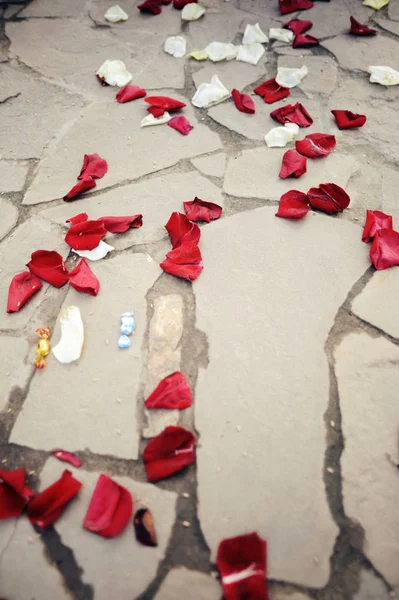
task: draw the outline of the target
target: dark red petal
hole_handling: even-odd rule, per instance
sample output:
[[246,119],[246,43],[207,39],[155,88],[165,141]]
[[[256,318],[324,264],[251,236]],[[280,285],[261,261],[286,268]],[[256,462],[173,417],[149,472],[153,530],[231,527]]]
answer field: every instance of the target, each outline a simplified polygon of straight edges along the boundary
[[7,471],[4,469],[0,469],[0,520],[6,519],[18,516],[21,514],[26,503],[33,494],[29,488],[25,488],[25,469],[21,468],[14,471]]
[[197,0],[173,0],[173,7],[180,10],[182,9],[188,4],[197,2]]
[[377,32],[377,30],[369,28],[367,25],[359,23],[353,16],[350,16],[350,33],[357,35],[362,35],[366,36],[375,35]]
[[334,135],[318,133],[306,135],[303,140],[299,140],[295,142],[295,149],[301,154],[310,158],[315,158],[327,156],[334,148],[336,144],[336,140]]
[[344,129],[355,128],[363,126],[367,120],[366,116],[354,113],[348,110],[331,110],[331,112],[334,116],[339,129],[341,130]]
[[99,218],[98,221],[102,222],[106,230],[111,233],[122,233],[128,231],[129,228],[140,228],[143,224],[143,216],[140,214],[129,216],[107,216]]
[[97,296],[100,287],[100,283],[97,277],[91,270],[86,260],[83,258],[78,264],[69,274],[69,283],[76,291],[89,294],[92,296]]
[[57,251],[37,250],[31,254],[31,260],[27,265],[31,273],[58,288],[63,286],[68,280],[68,272],[61,255]]
[[270,104],[282,99],[286,97],[290,94],[290,89],[285,87],[278,84],[275,79],[271,79],[264,82],[254,89],[254,92],[258,95],[262,97],[265,102]]
[[86,176],[78,182],[67,194],[63,196],[63,199],[67,201],[72,199],[78,195],[89,189],[96,187],[96,183],[93,178],[89,176]]
[[376,232],[373,243],[370,248],[370,257],[374,267],[378,270],[384,270],[393,266],[399,265],[399,233],[391,229],[381,229]]
[[285,24],[283,27],[291,30],[294,34],[295,35],[300,35],[304,33],[310,29],[313,25],[312,21],[309,20],[293,19],[292,20]]
[[239,111],[250,114],[255,114],[255,107],[254,103],[252,99],[249,95],[241,93],[238,89],[233,89],[231,93],[234,101],[235,105]]
[[175,473],[180,471],[195,461],[195,438],[191,432],[177,426],[169,426],[157,436],[148,442],[144,450],[143,458],[148,480],[154,482],[165,478]]
[[120,103],[124,103],[132,101],[136,99],[141,98],[146,96],[146,91],[138,86],[134,85],[127,85],[119,89],[116,95],[116,100]]
[[293,48],[314,46],[319,44],[319,40],[316,38],[312,36],[308,35],[304,35],[298,34],[300,35],[296,35],[292,43]]
[[43,287],[40,279],[29,271],[25,271],[14,276],[10,284],[8,295],[7,310],[8,313],[18,312],[34,294],[38,292]]
[[183,373],[177,371],[166,377],[161,381],[150,395],[145,401],[145,406],[148,410],[153,409],[184,409],[192,405],[192,395],[186,379]]
[[108,166],[106,160],[101,158],[97,153],[90,155],[84,155],[84,159],[80,174],[77,178],[81,180],[87,177],[92,177],[93,179],[102,178],[106,174],[108,170]]
[[147,111],[151,114],[156,118],[157,118],[164,115],[165,111],[164,109],[152,106],[151,106],[147,108]]
[[162,0],[145,0],[142,4],[138,5],[138,9],[142,12],[148,13],[156,15],[160,14],[162,12],[161,1]]
[[160,266],[164,272],[185,279],[189,281],[193,281],[197,279],[203,269],[203,265],[177,264],[167,258],[160,264]]
[[305,108],[301,103],[297,103],[294,105],[286,105],[274,110],[269,114],[272,118],[283,124],[290,122],[290,123],[294,123],[303,128],[308,127],[313,124],[313,120]]
[[328,214],[332,214],[343,211],[350,204],[350,197],[341,187],[333,183],[327,183],[323,184],[320,184],[318,188],[310,188],[307,194],[311,206]]
[[218,548],[216,563],[221,576],[225,600],[237,600],[241,599],[252,600],[268,600],[267,581],[267,544],[256,532],[222,540]]
[[66,220],[67,223],[75,224],[84,222],[88,220],[88,214],[86,213],[80,213]]
[[176,264],[185,265],[197,265],[201,263],[202,259],[201,253],[196,243],[188,241],[189,242],[184,242],[179,246],[167,253],[166,257],[170,260]]
[[151,547],[156,547],[158,544],[153,518],[151,512],[147,509],[142,508],[137,511],[134,517],[134,526],[136,538],[141,544]]
[[214,203],[210,202],[204,201],[197,197],[192,201],[188,201],[183,203],[185,212],[187,217],[190,221],[203,221],[208,222],[219,219],[222,213],[222,207]]
[[125,529],[131,517],[133,510],[133,502],[131,494],[127,489],[120,485],[104,474],[101,474],[98,480],[89,505],[84,521],[83,525],[86,529],[103,537],[110,538],[116,537]]
[[74,250],[91,250],[97,247],[102,239],[107,234],[107,230],[102,222],[98,220],[89,220],[71,226],[67,232],[65,238],[66,243]]
[[292,149],[285,152],[283,156],[281,169],[279,175],[280,178],[286,178],[292,176],[298,178],[306,172],[306,165],[307,159],[299,154],[296,150]]
[[82,484],[74,478],[72,474],[69,470],[65,470],[60,479],[47,488],[30,501],[27,507],[28,517],[32,524],[37,525],[43,529],[54,522],[62,513],[66,505],[72,498],[76,496]]
[[63,462],[66,462],[77,468],[79,468],[82,464],[81,460],[75,454],[68,451],[63,450],[59,449],[51,450],[51,454],[59,460]]
[[286,14],[300,10],[304,10],[309,9],[313,7],[313,2],[310,0],[279,0],[279,5],[281,14]]
[[184,135],[188,135],[190,131],[195,127],[190,124],[190,123],[186,117],[182,116],[177,116],[172,118],[172,119],[168,121],[167,125],[173,128],[179,132]]
[[165,111],[170,111],[177,110],[186,106],[186,104],[182,102],[172,98],[163,96],[149,96],[145,98],[145,102],[146,102],[152,106],[163,109]]
[[310,209],[309,202],[307,195],[297,190],[291,190],[281,196],[278,210],[276,214],[277,217],[296,219],[300,219],[304,217]]
[[375,210],[367,210],[366,215],[366,221],[363,232],[362,237],[362,241],[367,243],[371,241],[375,236],[377,232],[381,229],[393,229],[393,221],[392,216],[388,215],[381,211]]
[[168,232],[173,249],[175,248],[184,242],[190,241],[191,242],[198,243],[201,233],[198,225],[192,223],[183,213],[173,212],[165,227]]

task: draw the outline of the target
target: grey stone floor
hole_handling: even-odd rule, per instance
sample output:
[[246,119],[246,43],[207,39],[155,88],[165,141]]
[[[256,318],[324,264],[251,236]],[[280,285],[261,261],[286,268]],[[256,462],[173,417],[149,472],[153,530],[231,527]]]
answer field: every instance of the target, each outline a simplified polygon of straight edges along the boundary
[[[103,19],[111,0],[34,0],[27,5],[0,2],[0,240],[0,457],[4,468],[26,467],[30,485],[41,490],[60,476],[64,466],[48,454],[55,446],[77,452],[84,463],[76,476],[84,484],[79,499],[71,503],[57,523],[43,534],[33,529],[25,517],[0,523],[0,595],[8,600],[134,600],[219,600],[222,594],[214,562],[220,539],[255,530],[268,540],[268,575],[271,600],[386,600],[399,594],[399,474],[398,470],[399,384],[399,268],[375,273],[360,237],[366,209],[383,209],[399,221],[398,104],[399,87],[385,88],[369,83],[366,69],[371,63],[399,68],[399,0],[393,0],[379,12],[363,6],[360,0],[317,1],[310,11],[281,17],[275,0],[201,0],[208,10],[200,21],[182,25],[180,12],[167,5],[157,17],[141,16],[134,0],[119,1],[129,15],[128,22],[111,25]],[[329,158],[308,162],[308,173],[296,182],[277,178],[283,150],[267,148],[262,138],[274,124],[269,115],[271,108],[255,95],[256,115],[239,114],[230,99],[208,110],[194,108],[190,102],[197,86],[217,73],[226,86],[251,93],[256,84],[275,76],[278,65],[295,67],[306,64],[310,72],[288,101],[302,101],[316,121],[310,130],[335,133],[338,146]],[[18,314],[5,313],[8,284],[37,248],[58,249],[72,266],[77,259],[64,242],[64,219],[84,210],[91,216],[143,213],[144,227],[112,238],[113,252],[92,266],[102,285],[97,298],[46,286]],[[257,66],[235,62],[213,64],[173,58],[162,51],[166,36],[183,34],[190,50],[215,40],[238,43],[246,24],[258,22],[266,32],[296,16],[314,21],[312,33],[322,44],[308,51],[273,42]],[[151,506],[160,540],[157,549],[139,547],[130,528],[119,537],[108,541],[84,531],[81,523],[99,472],[110,474],[131,491],[136,505]],[[202,227],[203,272],[193,285],[163,273],[158,265],[170,247],[163,226],[171,214],[195,196],[223,205],[222,219]],[[186,138],[166,126],[139,129],[145,110],[142,100],[122,105],[115,102],[115,88],[100,86],[94,74],[105,59],[123,59],[137,84],[154,94],[166,94],[187,102],[184,113],[195,127]],[[147,438],[176,422],[194,431],[198,439],[196,465],[158,485],[148,484],[140,457]],[[36,327],[49,325],[59,339],[58,316],[63,305],[78,304],[84,319],[86,339],[82,357],[75,365],[61,365],[50,355],[45,371],[34,371]],[[274,218],[279,196],[293,187],[304,191],[327,180],[343,186],[351,196],[350,208],[336,218],[313,212],[298,223]],[[179,368],[187,375],[194,394],[194,409],[146,415],[143,400],[161,378]],[[76,180],[84,153],[95,152],[107,159],[109,171],[96,187],[71,205],[61,200]],[[119,315],[134,308],[138,325],[132,348],[124,353],[117,348]],[[329,110],[338,108],[367,114],[367,124],[360,130],[338,131]],[[375,38],[354,38],[347,34],[350,14],[379,30]]]

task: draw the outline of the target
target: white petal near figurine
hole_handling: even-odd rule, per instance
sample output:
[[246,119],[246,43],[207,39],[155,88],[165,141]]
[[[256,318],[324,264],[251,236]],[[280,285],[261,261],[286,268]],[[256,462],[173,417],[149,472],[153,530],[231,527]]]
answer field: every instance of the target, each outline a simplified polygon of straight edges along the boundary
[[99,260],[105,257],[110,251],[115,250],[112,246],[101,240],[98,246],[92,250],[72,250],[77,254],[82,257],[94,261]]
[[254,44],[244,45],[240,45],[236,59],[239,61],[246,62],[253,65],[257,65],[257,64],[264,54],[265,50],[261,43],[255,43]]
[[202,17],[205,13],[205,8],[197,3],[190,3],[185,5],[181,13],[181,19],[187,21],[193,21],[197,20]]
[[127,13],[119,6],[118,5],[114,5],[109,8],[106,12],[104,16],[106,20],[110,22],[115,23],[122,21],[127,21],[128,17]]
[[84,327],[79,308],[76,306],[69,306],[60,314],[61,338],[57,345],[52,348],[52,351],[57,360],[61,363],[66,364],[73,362],[79,359],[81,355],[84,341]]
[[369,66],[368,71],[371,75],[369,81],[373,83],[378,83],[381,85],[388,86],[399,85],[399,72],[390,67],[386,66]]
[[294,34],[292,30],[281,28],[271,28],[269,31],[269,39],[273,39],[287,43],[289,43],[293,40],[294,36]]
[[200,50],[196,49],[187,54],[188,57],[193,58],[198,61],[208,60],[208,55],[205,50]]
[[150,113],[145,117],[142,120],[140,126],[143,127],[158,125],[161,125],[166,123],[171,120],[171,116],[166,110],[163,115],[159,117],[155,117]]
[[182,58],[186,53],[186,41],[183,37],[179,36],[171,36],[166,39],[164,46],[164,51],[169,54],[176,58]]
[[199,108],[209,107],[210,106],[219,103],[231,95],[216,75],[212,77],[211,83],[201,83],[192,99],[193,105]]
[[262,31],[258,23],[254,24],[256,25],[251,25],[247,24],[245,30],[242,41],[242,44],[246,45],[250,44],[259,43],[267,43],[268,39],[267,35]]
[[123,61],[117,60],[106,60],[99,69],[96,73],[100,78],[104,79],[107,84],[111,86],[115,86],[122,87],[128,84],[132,79],[132,74],[128,72],[125,65]]
[[238,47],[233,44],[229,43],[224,43],[215,41],[207,45],[204,51],[209,59],[214,62],[217,62],[225,60],[231,60],[236,58],[238,50]]
[[292,123],[286,123],[284,126],[272,128],[265,136],[265,141],[268,147],[284,147],[296,137],[297,137],[299,130],[299,125]]
[[279,85],[289,88],[292,88],[298,85],[308,73],[307,65],[303,65],[300,69],[296,68],[291,68],[279,67],[277,72],[276,81]]

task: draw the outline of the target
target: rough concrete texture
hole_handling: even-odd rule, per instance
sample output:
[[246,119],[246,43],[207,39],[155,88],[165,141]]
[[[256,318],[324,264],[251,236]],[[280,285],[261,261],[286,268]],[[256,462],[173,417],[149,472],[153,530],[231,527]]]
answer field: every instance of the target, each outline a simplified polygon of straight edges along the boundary
[[[0,306],[0,466],[26,468],[29,483],[35,491],[57,479],[66,466],[47,457],[55,446],[78,452],[84,465],[76,474],[85,487],[50,530],[38,539],[25,518],[0,524],[0,596],[12,600],[72,600],[219,598],[222,594],[214,563],[218,545],[224,537],[257,530],[268,542],[268,575],[271,600],[385,600],[397,591],[399,562],[397,441],[398,267],[374,274],[361,234],[367,208],[393,214],[395,228],[399,228],[398,176],[399,137],[398,86],[387,88],[369,82],[368,65],[384,63],[398,70],[399,0],[377,11],[357,0],[314,2],[313,9],[281,15],[277,0],[200,0],[207,12],[198,22],[182,22],[180,11],[165,3],[159,16],[140,13],[137,0],[117,0],[129,19],[115,24],[103,18],[111,0],[10,0],[0,5]],[[115,248],[105,259],[88,264],[101,281],[98,297],[46,284],[17,314],[6,314],[9,284],[37,249],[58,250],[72,269],[79,260],[64,242],[67,218],[86,211],[90,218],[143,214],[143,227],[104,238]],[[119,538],[107,541],[82,529],[82,521],[99,472],[115,477],[133,492],[136,508],[147,501],[154,514],[160,545],[154,550],[137,545],[130,525]],[[296,49],[275,40],[265,44],[265,54],[256,66],[236,61],[213,63],[169,56],[163,50],[166,37],[182,34],[190,51],[216,41],[240,44],[247,24],[259,24],[264,33],[295,18],[310,19],[320,46]],[[300,129],[298,139],[319,131],[336,135],[336,149],[326,158],[307,161],[307,173],[297,180],[278,178],[284,149],[266,147],[263,136],[278,123],[269,116],[274,109],[301,101],[314,120],[312,127]],[[159,263],[171,247],[164,224],[195,195],[224,207],[220,221],[200,224],[204,270],[194,284],[162,272]],[[167,95],[187,104],[177,115],[185,115],[194,127],[186,137],[166,125],[140,128],[148,106],[143,98],[121,105],[116,100],[117,87],[101,86],[94,74],[106,58],[124,61],[134,84],[144,87],[149,95]],[[173,422],[192,430],[197,439],[197,464],[163,482],[148,485],[141,455],[148,438]],[[51,326],[53,346],[59,341],[61,309],[73,303],[81,308],[85,332],[84,352],[77,362],[62,366],[51,353],[44,371],[35,371],[36,327]],[[292,189],[304,191],[327,181],[344,187],[352,199],[347,210],[334,217],[311,211],[301,222],[274,218],[280,195]],[[142,403],[162,378],[178,368],[188,377],[195,405],[188,410],[147,414]],[[230,92],[234,87],[254,97],[255,115],[238,112],[231,98],[208,109],[196,109],[191,102],[197,87],[217,74]],[[278,66],[308,66],[308,76],[284,99],[269,106],[253,93],[254,87],[276,75]],[[106,158],[109,171],[88,191],[69,204],[61,199],[76,183],[85,153]],[[138,326],[129,350],[118,349],[120,314],[133,308]],[[330,110],[345,109],[368,116],[363,128],[339,131]],[[365,38],[349,35],[350,16],[378,30],[377,36]]]

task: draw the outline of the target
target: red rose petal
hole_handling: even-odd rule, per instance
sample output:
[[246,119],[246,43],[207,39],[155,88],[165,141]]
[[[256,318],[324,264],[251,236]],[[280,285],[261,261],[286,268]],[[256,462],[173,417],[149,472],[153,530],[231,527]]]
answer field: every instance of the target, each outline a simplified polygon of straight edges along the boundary
[[295,35],[300,35],[304,33],[310,29],[313,25],[312,21],[309,20],[293,19],[292,20],[285,24],[283,27],[291,30],[294,34]]
[[14,276],[9,287],[7,307],[7,313],[11,313],[18,312],[34,294],[38,292],[43,287],[40,279],[29,271],[25,271]]
[[67,503],[76,496],[82,484],[74,478],[72,474],[69,470],[65,470],[60,479],[47,488],[30,501],[27,507],[28,517],[32,524],[37,525],[43,529],[55,522],[62,513]]
[[83,258],[78,264],[69,274],[69,283],[76,291],[89,294],[92,296],[97,296],[100,287],[100,283],[97,277],[91,270],[86,260]]
[[173,0],[173,7],[180,10],[182,9],[188,4],[197,2],[197,0]]
[[144,450],[143,457],[146,472],[149,481],[153,482],[158,481],[180,471],[189,465],[195,462],[195,438],[193,434],[181,427],[175,426],[169,426],[152,440],[150,440]]
[[223,591],[225,600],[237,600],[241,599],[250,600],[268,600],[267,583],[267,544],[256,532],[222,540],[218,548],[216,563],[221,576],[223,587]]
[[79,468],[82,464],[81,460],[75,454],[68,451],[63,450],[59,449],[51,450],[51,454],[59,460],[63,462],[66,462],[77,468]]
[[170,260],[176,264],[183,265],[197,265],[201,263],[202,259],[201,253],[196,243],[187,241],[183,243],[171,251],[167,253],[166,257]]
[[120,88],[116,95],[117,102],[122,103],[126,103],[146,96],[146,91],[138,86],[134,85],[127,85],[121,88]]
[[332,214],[343,211],[350,204],[350,197],[341,187],[333,183],[327,183],[323,184],[320,184],[318,188],[310,188],[307,194],[311,206],[328,214]]
[[145,406],[148,410],[155,409],[177,409],[181,410],[190,407],[192,404],[192,395],[186,379],[183,373],[177,371],[166,377],[161,381],[150,395],[145,401]]
[[96,183],[93,178],[89,176],[86,176],[78,182],[67,194],[62,197],[66,201],[70,200],[87,190],[96,187]]
[[231,93],[234,101],[235,105],[239,111],[250,114],[255,114],[255,107],[254,103],[252,99],[249,95],[241,93],[238,89],[233,89]]
[[377,30],[369,28],[367,25],[359,23],[354,17],[350,16],[350,33],[357,35],[361,35],[366,36],[375,35],[377,32]]
[[4,469],[0,469],[0,520],[6,519],[19,516],[22,512],[25,505],[35,494],[25,486],[25,469],[21,468],[13,471],[7,471]]
[[183,203],[185,212],[187,217],[190,221],[204,221],[209,223],[210,221],[220,219],[222,212],[223,208],[215,203],[204,201],[197,197],[192,201],[188,201]]
[[276,214],[277,217],[296,219],[301,219],[307,214],[310,209],[309,201],[307,195],[297,190],[291,190],[281,196],[278,210]]
[[292,43],[292,47],[294,48],[303,47],[307,47],[317,45],[319,44],[319,40],[316,38],[312,36],[308,35],[304,35],[298,34],[300,35],[296,35]]
[[310,0],[279,0],[279,5],[281,14],[286,14],[300,10],[304,10],[309,9],[313,7],[313,2]]
[[297,103],[294,105],[290,105],[283,106],[271,112],[270,115],[272,118],[283,124],[290,122],[290,123],[294,123],[303,128],[308,127],[313,124],[313,120],[307,111],[301,103]]
[[279,175],[280,178],[286,178],[292,176],[298,178],[306,172],[306,167],[307,159],[299,154],[296,150],[292,149],[285,152],[283,156],[281,169]]
[[180,109],[186,106],[186,104],[182,102],[172,98],[163,96],[150,96],[145,98],[145,102],[157,108],[163,109],[165,111],[171,111]]
[[374,266],[378,270],[384,270],[393,266],[399,265],[399,233],[391,229],[381,229],[376,232],[373,243],[370,248],[370,258]]
[[176,116],[167,122],[167,125],[173,128],[178,131],[182,134],[184,135],[188,135],[190,131],[195,127],[190,124],[190,123],[186,117],[182,116]]
[[362,237],[362,241],[367,243],[371,241],[375,236],[377,232],[382,229],[393,229],[393,221],[392,216],[388,215],[381,211],[375,210],[367,210],[366,215],[366,221],[363,232]]
[[88,220],[88,214],[86,213],[80,213],[66,220],[67,223],[75,224],[84,222]]
[[108,538],[113,538],[120,534],[125,528],[129,522],[133,511],[133,501],[130,492],[125,488],[118,484],[106,475],[101,474],[98,480],[94,491],[85,517],[83,525],[86,529],[103,537]]
[[327,156],[334,148],[336,144],[336,140],[334,135],[320,133],[308,134],[303,140],[297,140],[295,143],[295,147],[298,153],[310,158],[315,158]]
[[91,250],[97,247],[102,239],[106,235],[107,231],[102,221],[97,220],[89,220],[84,222],[78,223],[71,226],[66,234],[65,239],[66,243],[74,250]]
[[165,227],[168,232],[173,249],[185,242],[191,242],[198,243],[201,234],[200,229],[197,224],[192,223],[183,213],[173,212]]
[[108,166],[106,160],[101,158],[97,153],[93,153],[95,154],[89,155],[85,154],[83,163],[80,174],[77,179],[83,179],[87,177],[92,177],[93,179],[102,178],[106,174],[108,170]]
[[193,281],[197,279],[203,269],[203,265],[178,264],[167,258],[162,262],[161,261],[160,266],[164,272],[189,281]]
[[285,87],[278,84],[275,79],[271,79],[264,82],[254,89],[254,92],[258,95],[262,97],[265,102],[270,104],[282,99],[286,97],[290,94],[290,89]]
[[151,106],[147,108],[147,111],[151,114],[156,118],[160,117],[164,115],[165,111],[164,109],[152,106]]
[[162,13],[161,0],[146,0],[141,4],[136,7],[142,12],[149,13],[155,15]]
[[122,233],[126,232],[130,228],[140,228],[143,224],[143,216],[140,214],[129,216],[107,216],[99,218],[98,221],[102,222],[106,230],[111,233]]
[[331,110],[331,112],[334,116],[337,124],[340,130],[345,129],[355,128],[363,126],[367,120],[366,116],[354,113],[348,110]]
[[58,288],[63,286],[68,280],[68,272],[61,255],[57,251],[37,250],[31,254],[31,260],[27,265],[31,273]]

